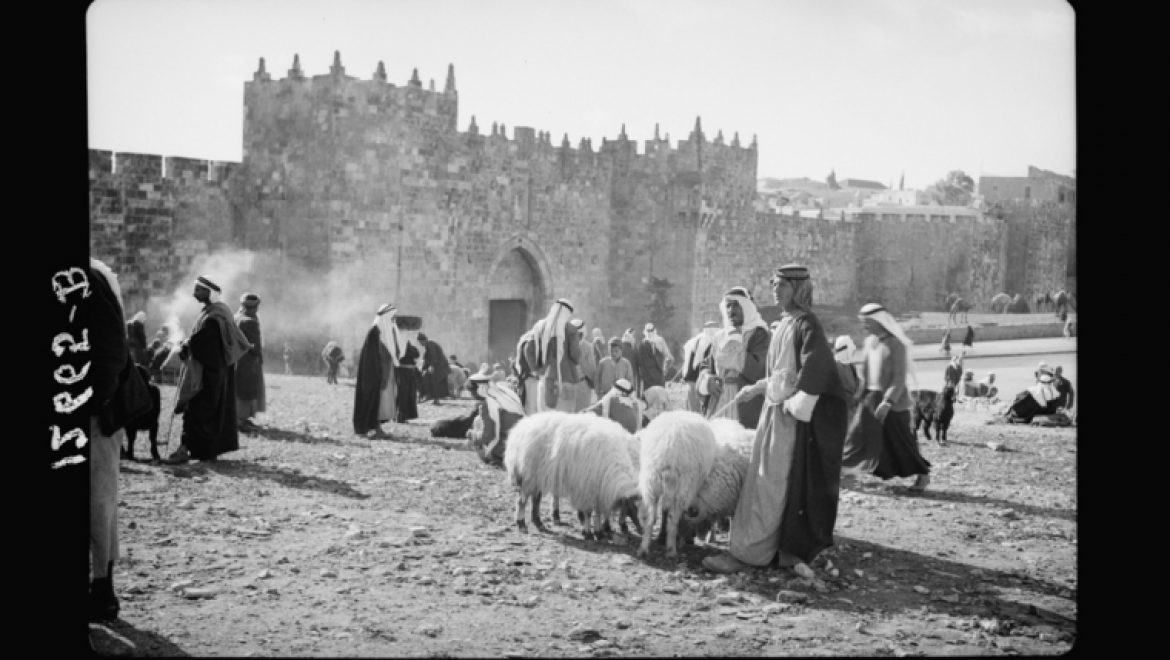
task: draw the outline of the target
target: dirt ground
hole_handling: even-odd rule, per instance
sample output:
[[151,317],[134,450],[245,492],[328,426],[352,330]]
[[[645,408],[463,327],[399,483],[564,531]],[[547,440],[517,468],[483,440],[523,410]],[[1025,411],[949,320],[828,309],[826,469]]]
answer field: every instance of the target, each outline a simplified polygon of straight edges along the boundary
[[[1058,654],[1070,650],[1077,633],[1077,575],[1076,428],[1047,429],[988,423],[988,412],[958,408],[946,448],[922,441],[923,454],[933,465],[931,487],[921,496],[907,491],[912,480],[866,478],[842,492],[834,546],[815,561],[811,579],[788,569],[770,569],[728,577],[706,573],[700,560],[726,547],[726,536],[684,549],[678,561],[667,561],[657,545],[648,561],[635,559],[636,534],[606,542],[584,542],[571,510],[562,513],[565,525],[553,525],[544,505],[550,532],[522,534],[511,524],[516,501],[502,471],[483,465],[462,441],[430,438],[429,422],[467,410],[470,399],[420,406],[420,421],[386,425],[394,439],[371,440],[352,434],[353,380],[330,387],[322,377],[267,375],[269,408],[260,434],[241,436],[241,449],[216,461],[179,466],[123,461],[119,488],[121,557],[113,580],[123,608],[118,621],[91,625],[91,638],[100,654],[152,656],[507,656],[979,655]],[[165,442],[174,387],[164,386],[160,442]],[[145,434],[135,447],[138,459],[149,457]],[[169,449],[176,447],[182,418],[175,418]]]

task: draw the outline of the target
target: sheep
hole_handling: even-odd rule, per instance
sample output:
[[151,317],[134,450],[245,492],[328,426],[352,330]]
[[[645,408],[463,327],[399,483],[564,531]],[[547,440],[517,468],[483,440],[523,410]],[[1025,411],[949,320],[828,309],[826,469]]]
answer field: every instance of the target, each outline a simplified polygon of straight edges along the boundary
[[604,529],[600,521],[616,509],[623,511],[636,511],[640,495],[638,485],[638,473],[631,456],[630,435],[618,422],[590,414],[572,414],[560,422],[555,431],[555,439],[549,457],[553,491],[567,499],[578,512],[584,528],[583,535],[585,539],[602,538]]
[[532,498],[531,520],[538,529],[545,530],[539,514],[541,498],[544,493],[552,493],[554,497],[554,513],[559,514],[559,500],[556,496],[555,473],[550,469],[552,448],[556,438],[555,430],[571,414],[559,411],[546,411],[524,417],[510,430],[503,461],[508,481],[519,490],[515,521],[519,531],[528,532],[524,519],[524,508],[528,499]]
[[[619,528],[623,534],[629,534],[627,519],[632,523],[640,535],[643,531],[638,516],[636,507],[626,505],[618,513]],[[626,446],[633,466],[636,473],[640,470],[640,460],[641,438],[635,434],[626,434]],[[607,516],[602,525],[601,534],[608,537],[612,537],[612,527]],[[583,515],[579,515],[579,519],[583,521]]]
[[697,528],[708,527],[707,542],[713,541],[714,527],[719,526],[726,527],[727,520],[734,514],[742,486],[749,468],[754,432],[747,430],[736,421],[728,418],[720,418],[709,421],[719,446],[715,461],[696,497],[684,514],[683,520]]
[[667,528],[666,555],[670,560],[678,557],[676,541],[681,514],[693,502],[715,462],[718,444],[710,424],[699,414],[688,411],[667,411],[656,417],[642,432],[641,462],[638,482],[641,495],[640,520],[643,531],[641,544],[637,552],[638,557],[647,556],[659,505],[663,512],[663,524]]

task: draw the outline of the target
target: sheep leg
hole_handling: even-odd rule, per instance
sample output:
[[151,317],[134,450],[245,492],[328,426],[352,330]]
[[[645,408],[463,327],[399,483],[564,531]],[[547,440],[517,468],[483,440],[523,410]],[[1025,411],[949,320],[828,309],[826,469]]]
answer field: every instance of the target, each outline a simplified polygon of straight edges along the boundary
[[657,500],[651,499],[643,499],[643,506],[639,508],[639,517],[643,532],[640,546],[636,553],[637,557],[644,557],[648,556],[652,533],[654,528],[657,505]]
[[542,493],[538,491],[532,495],[532,504],[530,513],[532,522],[537,529],[541,531],[546,531],[540,516],[540,506],[542,498]]
[[678,558],[677,542],[681,512],[676,510],[665,512],[665,526],[667,529],[666,548],[666,557],[673,560]]
[[524,518],[524,511],[528,498],[522,491],[518,497],[515,517],[515,521],[518,530],[522,533],[527,533],[527,527]]

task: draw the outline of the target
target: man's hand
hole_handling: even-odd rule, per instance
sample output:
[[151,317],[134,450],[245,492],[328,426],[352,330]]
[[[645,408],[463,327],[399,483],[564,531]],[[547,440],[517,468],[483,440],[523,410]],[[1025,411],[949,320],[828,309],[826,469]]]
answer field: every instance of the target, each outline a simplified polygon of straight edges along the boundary
[[188,359],[190,355],[190,351],[189,346],[187,340],[183,340],[179,346],[179,358],[184,361]]
[[742,403],[754,399],[762,394],[762,390],[752,386],[748,386],[738,391],[734,399],[738,403]]
[[878,421],[883,423],[892,406],[889,402],[882,402],[876,409],[874,413],[875,417]]
[[717,377],[711,377],[708,381],[707,388],[712,401],[718,401],[721,395],[723,387],[722,380]]

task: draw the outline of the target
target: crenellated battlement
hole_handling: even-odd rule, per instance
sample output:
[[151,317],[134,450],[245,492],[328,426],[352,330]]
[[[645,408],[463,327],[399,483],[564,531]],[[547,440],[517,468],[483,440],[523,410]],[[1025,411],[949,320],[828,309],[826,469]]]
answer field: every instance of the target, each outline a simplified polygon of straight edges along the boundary
[[95,149],[89,149],[89,170],[91,179],[103,176],[114,176],[126,180],[133,180],[139,183],[150,183],[166,181],[187,182],[192,183],[203,182],[220,185],[227,181],[239,167],[240,163],[232,161],[219,161],[191,158]]

